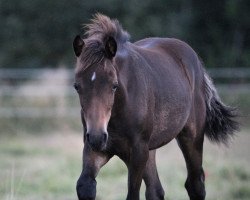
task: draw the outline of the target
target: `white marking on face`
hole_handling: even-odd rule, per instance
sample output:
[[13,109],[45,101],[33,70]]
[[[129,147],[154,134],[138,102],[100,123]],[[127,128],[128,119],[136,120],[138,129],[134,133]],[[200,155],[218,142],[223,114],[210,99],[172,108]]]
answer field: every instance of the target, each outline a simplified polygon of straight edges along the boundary
[[96,78],[96,72],[94,72],[91,78],[91,81],[94,81]]
[[90,129],[89,124],[87,119],[86,121],[86,127],[87,131],[86,132],[88,133]]
[[108,127],[107,123],[109,122],[105,122],[104,125],[103,130],[107,133],[108,133],[107,130],[107,125]]

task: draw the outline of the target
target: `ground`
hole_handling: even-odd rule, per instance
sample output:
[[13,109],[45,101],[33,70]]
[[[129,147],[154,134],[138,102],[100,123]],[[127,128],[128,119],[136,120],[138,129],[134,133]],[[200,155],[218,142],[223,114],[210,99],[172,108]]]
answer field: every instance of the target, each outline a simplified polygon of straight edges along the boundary
[[[8,135],[0,136],[0,199],[7,200],[53,200],[57,199],[64,200],[76,200],[75,184],[81,170],[82,136],[80,133],[65,131],[34,135],[28,134]],[[215,145],[210,143],[206,140],[204,148],[204,166],[206,177],[207,200],[250,200],[250,148],[249,144],[250,138],[250,130],[242,130],[228,147]],[[184,184],[186,176],[186,169],[183,157],[175,141],[171,141],[173,142],[158,150],[157,157],[157,163],[160,177],[166,193],[166,199],[169,200],[175,199],[184,200],[188,199]],[[127,189],[127,171],[125,165],[117,158],[113,158],[101,171],[97,179],[97,200],[125,200]],[[144,194],[145,188],[143,184],[141,191],[141,199],[145,199]]]

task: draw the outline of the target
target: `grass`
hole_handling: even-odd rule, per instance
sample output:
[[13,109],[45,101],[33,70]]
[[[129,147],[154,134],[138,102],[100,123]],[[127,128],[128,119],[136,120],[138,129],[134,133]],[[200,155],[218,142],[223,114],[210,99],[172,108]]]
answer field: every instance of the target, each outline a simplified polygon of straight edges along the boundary
[[75,194],[75,182],[81,167],[81,154],[80,156],[81,148],[81,142],[80,137],[78,138],[73,133],[73,136],[64,134],[50,135],[38,136],[24,135],[16,137],[6,138],[1,139],[0,152],[0,159],[1,161],[0,166],[1,170],[0,174],[2,182],[0,184],[0,199],[56,199],[60,198],[67,199],[76,199]]
[[[76,200],[75,184],[81,170],[82,135],[74,132],[54,132],[41,135],[19,134],[17,135],[1,136],[0,141],[0,199],[5,200],[40,200],[44,199],[49,200],[55,199],[68,200]],[[206,177],[207,200],[250,200],[250,170],[249,166],[250,162],[249,147],[250,134],[246,131],[242,131],[235,139],[232,143],[229,148],[213,145],[206,140],[204,148],[204,166]],[[167,200],[176,199],[180,200],[189,199],[183,185],[186,177],[186,170],[184,160],[180,151],[177,146],[176,141],[172,142],[159,150],[157,156],[157,162],[160,178],[165,190]],[[123,200],[126,198],[127,186],[127,170],[124,164],[118,158],[113,158],[101,171],[97,179],[97,199],[102,200]],[[141,199],[145,199],[144,196],[145,186],[143,185],[141,191]]]

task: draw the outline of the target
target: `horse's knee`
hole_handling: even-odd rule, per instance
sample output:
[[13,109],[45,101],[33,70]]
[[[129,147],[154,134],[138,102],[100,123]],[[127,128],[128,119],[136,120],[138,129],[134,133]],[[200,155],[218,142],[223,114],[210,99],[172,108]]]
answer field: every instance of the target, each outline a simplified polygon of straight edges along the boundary
[[81,200],[95,200],[96,194],[96,181],[90,177],[84,176],[80,176],[80,178],[78,179],[76,187],[78,199]]
[[205,187],[204,182],[204,181],[200,180],[202,179],[196,180],[190,181],[192,180],[187,179],[185,183],[185,187],[187,191],[190,198],[190,200],[204,200],[206,195]]

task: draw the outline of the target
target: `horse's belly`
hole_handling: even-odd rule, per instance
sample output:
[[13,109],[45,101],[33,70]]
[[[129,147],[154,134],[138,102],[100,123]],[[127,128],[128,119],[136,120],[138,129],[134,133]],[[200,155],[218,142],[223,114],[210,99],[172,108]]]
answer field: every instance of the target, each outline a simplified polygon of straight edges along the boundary
[[160,147],[168,143],[174,138],[178,135],[185,125],[187,121],[189,114],[190,109],[187,108],[190,106],[178,105],[179,106],[172,105],[172,107],[164,107],[159,111],[154,114],[153,126],[153,130],[150,138],[149,147],[151,149],[155,149]]

